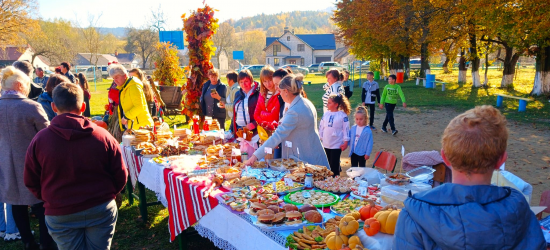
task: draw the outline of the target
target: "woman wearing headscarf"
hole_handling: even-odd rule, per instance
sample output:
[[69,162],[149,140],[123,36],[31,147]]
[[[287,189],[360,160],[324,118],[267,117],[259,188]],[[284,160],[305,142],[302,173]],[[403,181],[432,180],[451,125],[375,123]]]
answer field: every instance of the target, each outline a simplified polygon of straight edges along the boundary
[[40,239],[40,249],[52,249],[55,245],[48,232],[45,222],[43,203],[32,194],[24,184],[24,165],[27,148],[34,137],[40,130],[49,126],[48,116],[40,104],[27,98],[30,88],[30,78],[21,71],[11,66],[9,66],[0,72],[2,95],[0,99],[0,117],[9,117],[9,119],[0,119],[0,173],[0,202],[11,204],[13,217],[21,236],[25,249],[39,249],[31,230],[28,209],[28,205],[40,204],[34,214],[39,218]]

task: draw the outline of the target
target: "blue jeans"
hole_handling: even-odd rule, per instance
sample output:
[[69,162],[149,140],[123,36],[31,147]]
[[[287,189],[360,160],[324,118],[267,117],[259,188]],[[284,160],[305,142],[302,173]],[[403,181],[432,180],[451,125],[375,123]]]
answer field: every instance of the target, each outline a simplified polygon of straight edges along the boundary
[[82,250],[95,249],[99,250],[110,249],[113,235],[114,235],[118,212],[115,201],[113,200],[83,211],[68,215],[54,216],[47,215],[45,218],[49,233],[57,244],[59,250]]
[[5,209],[4,207],[4,203],[0,203],[0,232],[4,232],[8,234],[18,233],[19,231],[17,227],[13,218],[12,211],[12,205],[9,204],[5,204]]

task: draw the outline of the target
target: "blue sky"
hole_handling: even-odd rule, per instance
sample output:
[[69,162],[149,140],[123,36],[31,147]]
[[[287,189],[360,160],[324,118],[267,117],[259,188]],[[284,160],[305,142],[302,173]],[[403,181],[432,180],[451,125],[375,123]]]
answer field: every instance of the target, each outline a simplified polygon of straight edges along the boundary
[[[169,0],[161,1],[139,0],[38,0],[39,6],[39,13],[42,18],[47,19],[60,18],[72,20],[78,20],[83,26],[87,26],[87,21],[89,14],[96,16],[101,15],[98,26],[103,27],[126,27],[131,26],[138,27],[142,26],[151,15],[151,9],[158,9],[159,3],[167,19],[167,30],[181,28],[182,24],[180,17],[183,13],[190,13],[191,11],[203,6],[203,0]],[[334,6],[335,0],[278,0],[274,1],[258,0],[206,0],[206,4],[218,10],[216,17],[223,21],[230,19],[238,19],[242,17],[251,16],[262,13],[269,14],[299,10],[324,10]]]

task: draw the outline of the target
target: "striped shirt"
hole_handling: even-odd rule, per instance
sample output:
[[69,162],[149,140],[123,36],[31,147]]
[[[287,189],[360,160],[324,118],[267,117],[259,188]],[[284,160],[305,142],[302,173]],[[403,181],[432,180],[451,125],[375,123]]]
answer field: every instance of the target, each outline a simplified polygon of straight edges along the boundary
[[329,86],[329,84],[328,83],[323,86],[323,88],[326,92],[325,93],[322,97],[323,103],[323,108],[324,112],[327,112],[327,105],[329,96],[333,94],[339,94],[343,95],[345,94],[344,89],[342,86],[342,82],[340,81],[338,81],[333,84]]

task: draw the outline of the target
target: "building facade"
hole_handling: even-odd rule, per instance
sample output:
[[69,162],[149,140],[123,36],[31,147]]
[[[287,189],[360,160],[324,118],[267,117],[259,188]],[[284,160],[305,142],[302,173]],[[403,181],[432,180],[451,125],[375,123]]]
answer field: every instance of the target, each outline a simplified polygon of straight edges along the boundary
[[279,37],[266,37],[266,46],[264,50],[266,53],[266,59],[265,63],[276,68],[286,64],[293,64],[301,66],[307,66],[311,64],[325,62],[334,60],[334,54],[336,46],[334,34],[295,34],[286,28],[285,29],[284,34]]

